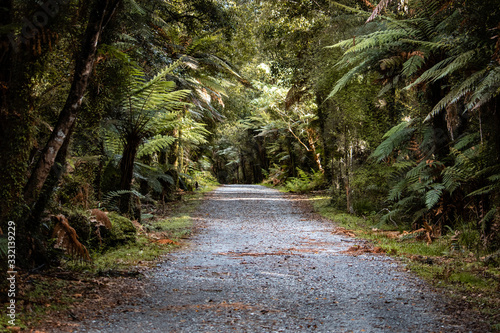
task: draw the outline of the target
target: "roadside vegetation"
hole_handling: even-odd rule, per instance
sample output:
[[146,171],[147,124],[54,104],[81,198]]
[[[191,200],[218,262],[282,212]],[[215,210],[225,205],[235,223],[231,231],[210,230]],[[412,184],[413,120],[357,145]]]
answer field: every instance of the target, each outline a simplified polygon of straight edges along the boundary
[[[366,236],[374,239],[385,252],[415,258],[407,266],[442,284],[481,289],[480,285],[498,286],[500,247],[500,8],[495,1],[465,0],[368,1],[348,0],[247,1],[243,0],[115,0],[69,1],[5,0],[0,5],[0,279],[0,303],[6,302],[6,278],[10,228],[15,223],[16,269],[27,275],[59,268],[75,273],[107,274],[154,259],[189,234],[188,217],[169,215],[182,197],[217,183],[263,183],[293,192],[325,191],[324,208],[335,211],[335,219],[353,228],[364,223]],[[479,297],[498,297],[498,293],[484,289]],[[395,231],[408,241],[389,237]],[[417,234],[425,241],[412,241]]]
[[343,232],[360,239],[369,241],[366,246],[355,247],[350,249],[353,254],[372,253],[384,253],[400,260],[406,269],[427,281],[437,288],[446,296],[456,300],[457,304],[464,303],[488,320],[492,331],[500,331],[500,299],[499,295],[500,283],[500,273],[498,257],[478,248],[476,239],[480,237],[478,230],[470,226],[464,226],[460,229],[450,230],[444,235],[429,241],[427,237],[428,231],[424,229],[409,232],[403,228],[381,222],[380,218],[375,216],[355,216],[340,211],[332,206],[330,196],[323,194],[312,194],[307,196],[315,211],[334,222]]
[[[183,241],[195,231],[192,218],[205,195],[217,187],[215,181],[203,185],[197,191],[184,193],[181,198],[166,205],[161,213],[150,216],[142,225],[134,224],[129,220],[114,213],[107,214],[113,222],[114,218],[122,219],[121,227],[114,232],[124,235],[129,234],[126,240],[105,248],[88,246],[90,260],[75,260],[63,255],[58,266],[21,272],[18,276],[18,290],[17,303],[22,309],[17,318],[18,325],[13,327],[8,322],[8,317],[2,316],[0,323],[0,332],[10,332],[20,330],[28,330],[42,325],[49,329],[57,326],[59,321],[64,322],[76,319],[73,308],[78,307],[79,311],[83,308],[89,312],[98,312],[109,306],[116,306],[125,300],[124,293],[129,297],[140,294],[141,279],[147,270],[161,262],[163,256],[183,246]],[[132,224],[133,229],[128,229],[122,225]]]

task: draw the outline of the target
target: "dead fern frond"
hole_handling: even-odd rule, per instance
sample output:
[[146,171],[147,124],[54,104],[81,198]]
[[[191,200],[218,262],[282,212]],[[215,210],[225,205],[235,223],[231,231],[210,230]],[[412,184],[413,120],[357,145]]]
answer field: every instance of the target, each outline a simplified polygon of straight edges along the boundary
[[413,136],[408,147],[408,150],[413,151],[416,159],[417,163],[419,163],[423,161],[425,157],[421,150],[420,145],[414,137]]
[[56,248],[64,249],[66,253],[75,258],[82,260],[91,261],[88,251],[85,246],[78,241],[78,236],[74,228],[69,225],[67,218],[64,215],[60,214],[54,217],[57,222],[54,228],[53,237],[56,238],[56,244],[53,246]]
[[368,19],[367,19],[366,23],[368,23],[375,19],[376,17],[380,15],[383,10],[393,1],[391,0],[383,0],[378,3],[378,4],[374,9],[372,13]]
[[95,230],[95,233],[99,241],[100,246],[102,247],[103,243],[103,239],[101,233],[101,227],[103,227],[109,230],[113,229],[112,228],[112,224],[109,218],[106,213],[98,209],[92,209],[91,212],[90,222],[94,223]]
[[111,230],[112,229],[112,225],[110,220],[106,213],[98,209],[92,209],[91,212],[91,221],[95,223],[98,227],[103,225],[106,229]]

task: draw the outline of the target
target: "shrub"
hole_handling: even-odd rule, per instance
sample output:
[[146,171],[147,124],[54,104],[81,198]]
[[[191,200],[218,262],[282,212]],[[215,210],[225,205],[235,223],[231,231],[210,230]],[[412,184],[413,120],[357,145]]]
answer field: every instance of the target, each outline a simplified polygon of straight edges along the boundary
[[297,168],[298,177],[292,177],[287,180],[285,184],[285,187],[288,191],[293,192],[305,193],[321,187],[324,183],[324,175],[319,171],[312,171],[311,175],[305,172],[299,168]]

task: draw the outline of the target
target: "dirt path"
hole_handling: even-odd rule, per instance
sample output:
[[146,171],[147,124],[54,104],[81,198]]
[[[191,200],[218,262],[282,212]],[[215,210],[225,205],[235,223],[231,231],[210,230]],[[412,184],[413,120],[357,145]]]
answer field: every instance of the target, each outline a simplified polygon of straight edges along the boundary
[[451,325],[439,295],[431,291],[422,282],[408,274],[391,259],[383,255],[367,254],[353,256],[341,252],[354,244],[352,238],[334,234],[334,225],[313,218],[281,193],[264,187],[235,185],[218,188],[201,206],[198,218],[201,231],[192,239],[189,247],[168,256],[166,261],[152,274],[146,296],[135,304],[117,307],[106,320],[85,323],[79,328],[80,332],[350,332],[465,332],[465,328],[459,325]]

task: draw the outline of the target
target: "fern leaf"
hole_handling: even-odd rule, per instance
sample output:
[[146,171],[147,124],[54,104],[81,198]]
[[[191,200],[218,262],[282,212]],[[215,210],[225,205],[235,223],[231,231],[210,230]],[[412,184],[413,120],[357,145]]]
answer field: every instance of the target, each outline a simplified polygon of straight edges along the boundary
[[415,86],[424,82],[429,81],[440,75],[443,71],[443,69],[453,61],[456,57],[449,57],[439,62],[435,65],[426,71],[421,75],[412,83],[404,88],[405,89],[410,89]]
[[436,41],[438,42],[424,40],[412,39],[403,38],[399,40],[404,43],[412,44],[420,46],[422,50],[427,50],[433,52],[440,50],[445,50],[451,47],[441,41]]
[[364,39],[354,45],[345,52],[345,54],[361,52],[366,50],[372,48],[382,45],[386,45],[392,42],[397,41],[404,37],[406,37],[414,31],[409,31],[405,29],[396,29],[394,30],[385,30],[376,32],[368,35],[364,37]]
[[460,169],[456,167],[449,167],[444,170],[443,171],[443,185],[445,190],[451,195],[456,189],[460,187],[461,183],[460,181],[464,179],[465,179],[463,170]]
[[160,152],[164,150],[174,143],[176,139],[175,137],[165,135],[161,135],[153,138],[143,143],[137,154],[137,157],[140,158],[144,156],[151,155]]
[[327,99],[331,98],[347,85],[357,73],[362,71],[363,70],[368,67],[369,61],[370,60],[366,60],[352,69],[347,73],[338,81],[337,82],[335,86],[328,96]]
[[467,106],[467,110],[473,110],[478,108],[484,104],[500,94],[500,66],[495,66],[484,78],[480,84],[475,91],[471,98],[471,102]]
[[403,193],[407,186],[408,182],[406,179],[402,179],[392,187],[391,188],[388,195],[388,200],[393,201],[400,200]]
[[111,191],[105,194],[103,198],[103,205],[105,206],[109,206],[114,201],[118,199],[123,195],[127,194],[131,194],[139,198],[140,199],[144,199],[145,197],[140,193],[134,190],[119,190],[115,191]]
[[487,212],[481,220],[480,222],[482,231],[484,232],[487,224],[489,222],[494,218],[498,210],[496,209],[498,208],[492,208]]
[[484,187],[483,187],[468,194],[467,197],[473,196],[477,196],[481,195],[488,194],[495,190],[498,186],[493,185],[489,185]]
[[419,54],[416,54],[412,56],[403,64],[402,75],[409,77],[416,73],[424,64],[425,63],[425,59],[423,55]]
[[410,122],[402,122],[389,130],[383,137],[385,139],[374,151],[371,156],[379,161],[379,162],[386,158],[398,147],[404,142],[407,141],[415,130],[414,128],[409,128]]
[[432,189],[426,193],[425,199],[425,203],[428,210],[432,209],[439,201],[441,198],[444,188],[445,187],[441,184],[434,184]]
[[442,110],[448,106],[457,102],[466,95],[472,92],[479,81],[483,76],[486,70],[482,70],[475,73],[468,78],[458,87],[449,92],[444,98],[440,100],[436,106],[433,109],[427,116],[424,121],[427,121],[436,116]]

